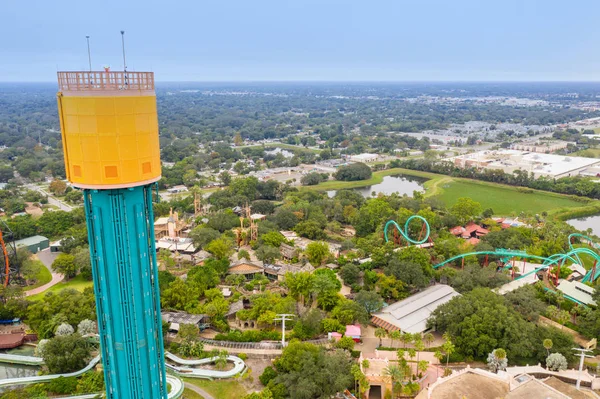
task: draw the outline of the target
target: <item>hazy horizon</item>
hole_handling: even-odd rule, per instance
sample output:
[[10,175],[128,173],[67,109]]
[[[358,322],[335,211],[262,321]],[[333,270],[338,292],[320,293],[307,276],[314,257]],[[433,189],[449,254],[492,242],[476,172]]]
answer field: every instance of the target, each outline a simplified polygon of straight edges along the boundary
[[44,0],[32,0],[26,3],[10,2],[1,7],[6,20],[0,27],[0,36],[11,39],[0,42],[0,82],[54,82],[57,70],[85,70],[89,68],[85,35],[90,35],[93,70],[101,70],[103,65],[110,65],[114,71],[123,69],[120,29],[125,31],[128,70],[154,71],[160,81],[169,82],[594,82],[600,81],[599,27],[596,21],[600,2],[583,0],[569,4],[556,0],[512,0],[489,2],[474,0],[373,1],[307,0],[300,2],[265,0],[250,2],[231,0],[217,3],[182,0],[170,5],[157,0],[119,2],[115,0],[107,0],[97,5],[73,0],[60,0],[60,6]]

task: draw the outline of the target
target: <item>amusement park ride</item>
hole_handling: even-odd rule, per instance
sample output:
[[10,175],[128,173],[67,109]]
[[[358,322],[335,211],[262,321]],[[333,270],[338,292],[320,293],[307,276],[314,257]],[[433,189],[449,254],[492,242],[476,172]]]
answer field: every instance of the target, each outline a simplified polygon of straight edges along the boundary
[[57,97],[67,180],[83,192],[98,318],[98,324],[107,398],[117,399],[167,399],[167,390],[156,256],[152,198],[154,185],[161,177],[161,170],[154,76],[153,72],[110,71],[107,67],[106,71],[58,72],[59,91]]
[[[595,282],[600,276],[600,267],[597,266],[600,256],[594,249],[600,249],[600,245],[593,243],[592,238],[576,233],[568,236],[569,248],[568,253],[559,253],[546,257],[528,254],[527,252],[503,249],[497,249],[493,251],[483,251],[469,252],[452,257],[434,265],[434,270],[460,260],[464,268],[464,258],[474,256],[485,256],[484,264],[488,263],[490,257],[498,258],[505,269],[511,268],[513,279],[521,279],[533,274],[556,267],[556,272],[551,274],[556,285],[560,274],[560,269],[567,260],[577,264],[584,265],[579,255],[587,255],[594,259],[594,265],[583,278],[581,282]],[[426,219],[416,214],[407,219],[403,227],[393,220],[388,221],[384,228],[384,237],[386,242],[391,241],[398,244],[405,240],[407,244],[423,247],[433,245],[430,235],[430,227]],[[515,263],[516,259],[531,259],[540,262],[540,266],[528,272],[515,277]],[[421,232],[418,239],[413,239],[409,236],[411,223],[416,220],[422,222]],[[579,239],[593,248],[574,247],[574,239]],[[391,233],[390,228],[395,228]]]

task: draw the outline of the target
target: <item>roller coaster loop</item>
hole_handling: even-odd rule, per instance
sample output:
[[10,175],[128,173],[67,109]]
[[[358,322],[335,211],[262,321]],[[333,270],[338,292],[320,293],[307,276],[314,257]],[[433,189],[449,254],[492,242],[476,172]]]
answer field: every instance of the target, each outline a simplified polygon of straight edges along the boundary
[[[426,219],[421,216],[417,215],[413,215],[407,219],[404,225],[404,230],[394,221],[390,220],[386,223],[384,229],[384,233],[385,241],[388,242],[389,241],[388,234],[388,230],[390,226],[394,226],[396,229],[406,241],[412,244],[422,244],[426,242],[429,238],[430,234],[430,227]],[[419,240],[414,240],[409,237],[409,226],[412,220],[421,220],[426,230],[424,236]]]

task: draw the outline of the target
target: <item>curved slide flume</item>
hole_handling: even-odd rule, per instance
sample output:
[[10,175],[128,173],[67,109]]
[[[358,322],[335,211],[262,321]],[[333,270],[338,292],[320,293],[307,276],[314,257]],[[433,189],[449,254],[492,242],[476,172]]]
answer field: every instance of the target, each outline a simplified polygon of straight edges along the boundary
[[[86,367],[78,371],[70,373],[35,376],[3,379],[0,380],[0,387],[6,387],[14,385],[24,385],[47,382],[60,377],[77,377],[89,371],[99,363],[102,358],[98,355],[91,360]],[[167,375],[167,383],[171,386],[168,395],[168,399],[175,399],[180,398],[184,390],[184,384],[180,379],[174,376]],[[14,363],[19,363],[19,357],[23,358],[22,361],[23,364],[31,364],[31,359],[37,359],[37,364],[43,364],[43,359],[34,357],[27,356],[11,355],[11,361]],[[99,398],[104,394],[100,393],[95,394],[89,394],[62,398],[65,399],[84,399]]]
[[218,357],[199,359],[193,359],[189,360],[180,358],[168,352],[165,353],[165,358],[179,365],[178,366],[166,363],[167,368],[179,376],[195,378],[203,378],[207,379],[222,378],[231,378],[243,372],[246,367],[244,361],[240,358],[232,355],[227,356],[227,361],[233,362],[234,366],[231,370],[219,371],[221,370],[201,369],[197,369],[189,366],[198,366],[213,363]]
[[[384,233],[385,241],[388,242],[388,230],[390,226],[396,227],[395,228],[407,242],[418,245],[425,243],[429,239],[430,233],[430,227],[426,219],[421,216],[417,215],[413,215],[407,219],[404,225],[404,229],[400,227],[397,222],[393,220],[389,220],[385,225],[384,229]],[[414,240],[408,236],[409,232],[408,233],[410,223],[414,220],[421,220],[426,229],[426,233],[421,240]]]

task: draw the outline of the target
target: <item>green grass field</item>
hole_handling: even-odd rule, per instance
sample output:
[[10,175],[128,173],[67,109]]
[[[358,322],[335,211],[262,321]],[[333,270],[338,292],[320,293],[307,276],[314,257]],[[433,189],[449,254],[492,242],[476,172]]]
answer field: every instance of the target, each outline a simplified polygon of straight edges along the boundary
[[35,262],[39,262],[40,266],[41,266],[40,271],[36,277],[37,282],[35,284],[25,287],[25,291],[31,290],[41,286],[48,283],[52,280],[52,276],[49,270],[43,265],[41,261],[37,260]]
[[491,208],[496,215],[508,216],[513,214],[517,215],[522,212],[531,213],[541,213],[545,211],[552,215],[571,211],[595,204],[600,204],[600,202],[583,199],[579,201],[569,196],[479,181],[452,177],[425,172],[395,168],[372,173],[372,177],[368,180],[351,182],[331,181],[325,182],[318,185],[301,187],[302,190],[309,190],[324,191],[357,188],[377,184],[381,182],[384,176],[402,174],[430,179],[424,183],[427,197],[438,196],[449,207],[455,204],[459,197],[469,197],[480,203],[484,209]]
[[182,399],[204,399],[204,397],[195,392],[191,390],[186,388],[183,393]]
[[33,301],[38,300],[43,298],[47,292],[57,292],[64,289],[69,288],[74,289],[78,291],[83,291],[85,288],[93,286],[93,282],[85,280],[79,275],[74,278],[68,281],[64,281],[59,283],[47,290],[39,294],[28,297],[28,299]]
[[571,154],[569,155],[591,158],[600,158],[600,148],[590,148],[584,150],[578,151]]
[[544,211],[551,213],[564,209],[581,207],[586,204],[564,196],[531,190],[527,192],[520,191],[516,188],[464,180],[449,179],[439,183],[436,187],[439,191],[439,197],[445,202],[447,206],[453,206],[459,197],[469,197],[475,201],[480,202],[484,209],[491,208],[495,214],[502,215],[506,215],[517,214],[521,212],[534,213],[540,213]]
[[243,398],[247,393],[244,387],[236,380],[217,380],[213,381],[187,378],[182,378],[186,382],[195,385],[203,389],[217,399]]

